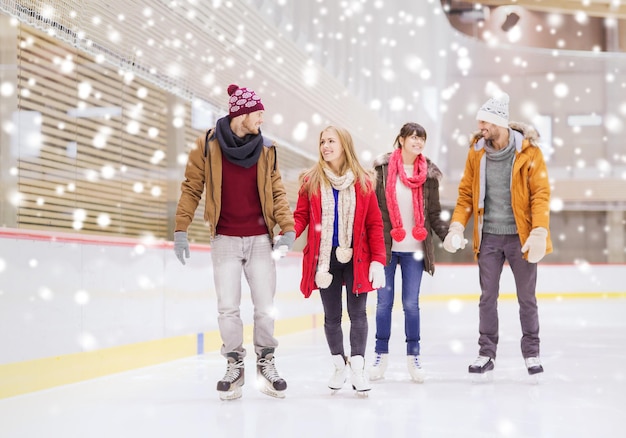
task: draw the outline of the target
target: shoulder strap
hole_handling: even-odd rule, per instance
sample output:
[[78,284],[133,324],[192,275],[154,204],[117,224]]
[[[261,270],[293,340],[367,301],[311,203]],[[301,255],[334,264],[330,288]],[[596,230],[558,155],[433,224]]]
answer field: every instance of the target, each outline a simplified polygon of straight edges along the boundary
[[275,145],[273,148],[274,152],[274,157],[273,172],[275,172],[277,167],[277,153]]
[[213,133],[213,129],[209,129],[206,134],[205,138],[204,153],[205,158],[208,157],[208,142],[211,137],[212,139]]

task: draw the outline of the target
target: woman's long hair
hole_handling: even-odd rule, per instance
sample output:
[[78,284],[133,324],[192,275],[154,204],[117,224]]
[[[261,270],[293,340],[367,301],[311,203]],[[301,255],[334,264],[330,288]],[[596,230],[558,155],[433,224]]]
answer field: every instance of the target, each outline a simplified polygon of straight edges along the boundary
[[362,192],[366,193],[372,189],[374,181],[373,175],[362,167],[357,157],[352,137],[346,129],[337,127],[330,125],[323,129],[320,133],[318,144],[318,162],[312,167],[301,174],[299,179],[302,189],[310,195],[317,192],[322,184],[330,186],[330,182],[326,176],[323,169],[329,167],[324,160],[319,144],[323,133],[330,130],[335,132],[343,149],[345,158],[344,162],[340,170],[340,176],[344,175],[348,170],[352,170],[355,177],[355,181],[359,182]]

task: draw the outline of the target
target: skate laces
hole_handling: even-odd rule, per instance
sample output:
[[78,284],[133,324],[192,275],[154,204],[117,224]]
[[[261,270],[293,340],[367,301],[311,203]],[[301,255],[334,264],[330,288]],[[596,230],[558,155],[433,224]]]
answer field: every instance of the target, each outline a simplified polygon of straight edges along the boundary
[[478,356],[472,365],[472,366],[481,367],[488,363],[489,362],[491,358],[486,356]]
[[373,366],[376,367],[380,366],[382,361],[383,355],[380,353],[376,353],[375,356],[374,362]]
[[417,369],[421,369],[421,366],[420,357],[416,355],[414,356],[412,356],[411,363],[412,366]]
[[262,375],[271,382],[274,382],[280,379],[280,377],[276,369],[273,356],[271,359],[262,358],[258,360],[258,365],[260,368]]
[[226,381],[231,383],[237,380],[241,374],[241,369],[243,369],[244,365],[243,361],[236,362],[229,362],[227,365],[227,370],[222,380],[222,381]]
[[525,359],[525,360],[527,368],[538,367],[536,366],[541,366],[541,363],[539,358],[537,357],[529,357]]

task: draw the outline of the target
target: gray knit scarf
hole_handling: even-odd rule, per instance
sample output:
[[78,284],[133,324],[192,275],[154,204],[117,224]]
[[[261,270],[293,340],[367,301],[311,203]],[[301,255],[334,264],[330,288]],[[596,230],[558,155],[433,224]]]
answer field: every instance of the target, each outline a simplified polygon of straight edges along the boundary
[[244,138],[240,138],[234,134],[230,127],[230,121],[228,115],[217,120],[215,132],[222,152],[229,162],[248,169],[258,162],[263,146],[263,137],[260,131],[257,135],[247,134]]

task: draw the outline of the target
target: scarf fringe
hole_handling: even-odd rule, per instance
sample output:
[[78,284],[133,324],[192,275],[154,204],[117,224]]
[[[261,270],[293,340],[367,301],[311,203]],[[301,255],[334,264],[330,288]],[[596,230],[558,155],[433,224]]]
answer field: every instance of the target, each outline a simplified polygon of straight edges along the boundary
[[315,275],[315,281],[317,285],[320,289],[325,289],[329,287],[332,282],[333,276],[333,275],[328,272],[324,272],[318,271]]

